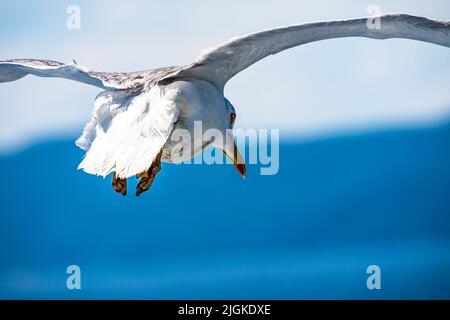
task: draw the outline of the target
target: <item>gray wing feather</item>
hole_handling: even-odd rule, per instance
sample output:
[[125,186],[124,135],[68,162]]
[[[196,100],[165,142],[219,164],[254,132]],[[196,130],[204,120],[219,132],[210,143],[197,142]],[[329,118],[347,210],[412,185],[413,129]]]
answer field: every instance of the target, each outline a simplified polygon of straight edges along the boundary
[[309,23],[273,29],[236,38],[201,55],[195,63],[180,70],[177,76],[192,77],[209,81],[222,90],[228,80],[239,72],[260,60],[268,56],[293,47],[312,42],[327,39],[347,37],[364,37],[376,39],[401,38],[410,39],[432,43],[443,46],[450,47],[450,21],[436,21],[425,18],[402,14],[380,16],[381,29],[369,29],[367,25],[368,18]]
[[142,71],[123,73],[113,72],[115,73],[89,71],[75,63],[67,64],[50,60],[32,59],[14,59],[0,61],[0,82],[8,82],[17,80],[29,74],[41,77],[52,77],[63,78],[84,83],[108,90],[115,89],[141,89],[153,85],[161,79],[176,71],[180,71],[181,67],[169,67]]

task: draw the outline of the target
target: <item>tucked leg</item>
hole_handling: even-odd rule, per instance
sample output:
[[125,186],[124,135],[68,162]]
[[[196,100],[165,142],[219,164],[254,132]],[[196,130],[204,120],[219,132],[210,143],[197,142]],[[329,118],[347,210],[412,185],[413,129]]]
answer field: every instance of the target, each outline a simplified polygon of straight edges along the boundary
[[152,184],[157,174],[161,169],[161,162],[162,150],[161,150],[148,170],[144,172],[137,175],[138,176],[136,177],[141,179],[137,186],[136,191],[136,196],[139,196],[144,192],[148,191]]
[[117,177],[115,173],[114,174],[112,182],[112,186],[114,190],[115,191],[123,195],[124,197],[127,193],[127,180],[125,177],[124,179]]

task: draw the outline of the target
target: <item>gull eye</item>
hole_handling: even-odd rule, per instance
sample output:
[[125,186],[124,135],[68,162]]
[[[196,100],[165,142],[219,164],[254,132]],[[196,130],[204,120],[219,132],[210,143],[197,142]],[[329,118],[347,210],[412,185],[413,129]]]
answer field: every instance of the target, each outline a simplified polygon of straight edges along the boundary
[[236,119],[236,115],[233,111],[231,114],[230,112],[230,122],[231,126],[233,126]]

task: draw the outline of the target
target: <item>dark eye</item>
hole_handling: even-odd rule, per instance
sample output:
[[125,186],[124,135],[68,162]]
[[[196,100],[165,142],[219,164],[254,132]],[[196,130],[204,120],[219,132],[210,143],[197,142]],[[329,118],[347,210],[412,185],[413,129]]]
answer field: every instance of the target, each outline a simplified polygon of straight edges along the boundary
[[236,119],[236,114],[232,112],[231,114],[230,112],[230,124],[233,126]]

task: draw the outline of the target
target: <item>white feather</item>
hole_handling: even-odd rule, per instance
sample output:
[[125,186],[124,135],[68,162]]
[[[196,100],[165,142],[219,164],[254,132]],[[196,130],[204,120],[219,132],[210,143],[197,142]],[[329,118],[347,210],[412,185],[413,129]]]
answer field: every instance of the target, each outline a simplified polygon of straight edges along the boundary
[[108,91],[101,94],[96,100],[93,117],[86,126],[82,135],[77,141],[77,145],[88,152],[78,168],[88,173],[103,176],[115,172],[120,178],[126,178],[140,173],[148,169],[163,146],[170,134],[180,111],[175,98],[180,94],[174,89],[169,93],[165,87],[155,86],[149,90],[134,96],[120,91]]

